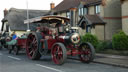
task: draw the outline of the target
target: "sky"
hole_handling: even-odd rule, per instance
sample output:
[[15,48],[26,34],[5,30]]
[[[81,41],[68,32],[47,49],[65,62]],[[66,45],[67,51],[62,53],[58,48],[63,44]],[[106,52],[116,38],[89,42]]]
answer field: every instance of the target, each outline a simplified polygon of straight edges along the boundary
[[14,8],[22,9],[26,9],[27,7],[27,1],[28,1],[28,9],[32,9],[41,10],[50,10],[50,3],[53,3],[51,2],[55,3],[55,6],[61,2],[62,1],[64,0],[62,0],[1,0],[0,5],[0,28],[1,30],[1,25],[2,25],[1,21],[3,17],[3,10],[6,8],[8,10],[13,7]]

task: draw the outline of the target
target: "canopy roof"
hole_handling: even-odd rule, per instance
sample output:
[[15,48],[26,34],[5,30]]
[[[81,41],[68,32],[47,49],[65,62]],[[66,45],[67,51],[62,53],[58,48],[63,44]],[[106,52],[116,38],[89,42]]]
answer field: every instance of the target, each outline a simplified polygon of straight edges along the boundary
[[50,16],[42,16],[34,18],[28,20],[24,20],[24,24],[31,23],[42,23],[53,22],[57,22],[63,20],[65,22],[69,22],[70,20],[70,19],[65,17],[52,15]]

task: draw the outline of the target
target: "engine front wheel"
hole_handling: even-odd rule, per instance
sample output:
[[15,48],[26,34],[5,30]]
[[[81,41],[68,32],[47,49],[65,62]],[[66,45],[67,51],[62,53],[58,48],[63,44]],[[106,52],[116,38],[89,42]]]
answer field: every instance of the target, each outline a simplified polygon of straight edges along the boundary
[[80,61],[85,62],[83,63],[88,63],[92,62],[95,56],[95,50],[92,44],[88,43],[84,43],[80,45],[79,49],[80,55],[79,54]]
[[61,43],[56,43],[53,47],[51,51],[52,57],[53,62],[58,65],[62,65],[65,61],[67,58],[66,50],[65,46]]

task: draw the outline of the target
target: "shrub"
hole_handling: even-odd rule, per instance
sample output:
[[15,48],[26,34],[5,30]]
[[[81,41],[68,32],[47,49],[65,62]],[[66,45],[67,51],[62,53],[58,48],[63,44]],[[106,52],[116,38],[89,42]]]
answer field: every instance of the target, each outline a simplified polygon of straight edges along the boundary
[[115,50],[128,50],[128,38],[126,34],[122,31],[118,32],[120,33],[114,35],[112,39],[112,45]]
[[112,49],[112,42],[108,41],[100,41],[96,48],[97,53],[98,52],[101,52],[107,50],[108,49]]
[[90,42],[95,48],[97,46],[98,42],[98,40],[96,36],[89,33],[86,33],[86,34],[82,36],[82,41],[85,42]]

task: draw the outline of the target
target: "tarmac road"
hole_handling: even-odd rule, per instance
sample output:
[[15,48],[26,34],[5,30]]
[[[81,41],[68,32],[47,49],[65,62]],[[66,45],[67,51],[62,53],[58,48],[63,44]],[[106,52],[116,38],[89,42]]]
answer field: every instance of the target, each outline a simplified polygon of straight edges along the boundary
[[82,63],[79,61],[75,60],[67,59],[66,63],[60,66],[57,65],[52,62],[50,55],[46,56],[41,56],[43,57],[39,60],[35,61],[28,59],[26,55],[24,54],[26,53],[20,53],[20,55],[8,54],[8,51],[4,49],[5,50],[1,50],[0,53],[0,72],[128,72],[128,69],[127,68],[123,68],[117,67],[101,64],[96,63],[92,63],[88,64]]

